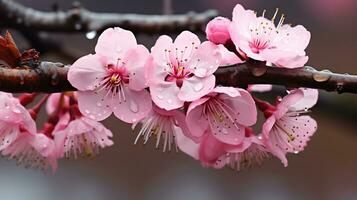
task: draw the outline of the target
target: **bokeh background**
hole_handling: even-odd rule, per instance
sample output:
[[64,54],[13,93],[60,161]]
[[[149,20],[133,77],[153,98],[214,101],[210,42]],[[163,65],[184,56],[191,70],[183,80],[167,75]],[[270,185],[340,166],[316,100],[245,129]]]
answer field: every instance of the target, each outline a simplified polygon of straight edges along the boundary
[[[112,118],[105,121],[106,126],[113,131],[115,143],[113,147],[106,149],[94,160],[61,160],[59,170],[54,174],[19,168],[15,163],[4,159],[0,159],[0,199],[25,200],[60,200],[64,199],[77,200],[156,199],[175,200],[255,199],[274,200],[340,200],[357,200],[357,95],[342,94],[342,95],[321,92],[319,101],[312,114],[319,124],[319,129],[303,153],[289,156],[289,168],[284,168],[277,159],[268,160],[262,166],[243,171],[238,173],[228,169],[218,171],[201,167],[199,163],[180,153],[166,154],[156,150],[149,144],[145,146],[132,144],[136,135],[129,126]],[[310,58],[309,65],[322,69],[327,68],[336,72],[357,74],[357,43],[356,36],[357,4],[356,0],[241,0],[172,0],[173,13],[185,13],[189,11],[202,11],[215,8],[224,16],[231,17],[231,12],[235,4],[240,3],[261,13],[265,8],[271,16],[278,6],[286,16],[289,23],[305,25],[312,32],[312,40],[308,50]],[[105,12],[159,14],[163,12],[163,0],[81,0],[82,6],[94,11]],[[43,59],[72,63],[72,59],[93,52],[95,40],[88,40],[84,34],[49,34],[50,37],[63,43],[62,49],[67,52],[67,56],[58,53],[57,49],[45,53]],[[42,10],[49,10],[55,0],[17,0],[25,5]],[[146,36],[138,35],[139,41],[150,47],[158,36]],[[61,9],[68,9],[73,1],[70,0],[57,1]],[[20,34],[15,34],[15,39],[24,49],[27,45]],[[280,93],[283,88],[275,88],[274,93]]]

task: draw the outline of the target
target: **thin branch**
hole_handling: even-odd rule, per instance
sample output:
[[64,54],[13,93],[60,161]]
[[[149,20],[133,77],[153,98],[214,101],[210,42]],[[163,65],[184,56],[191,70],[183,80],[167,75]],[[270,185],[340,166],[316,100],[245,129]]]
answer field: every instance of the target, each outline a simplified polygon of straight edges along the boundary
[[95,31],[100,32],[106,29],[106,28],[118,26],[135,32],[148,33],[161,33],[178,32],[183,30],[202,31],[202,29],[208,21],[217,16],[217,11],[211,10],[201,13],[196,13],[192,12],[180,15],[151,15],[129,14],[103,13],[98,13],[90,11],[78,5],[67,11],[61,11],[47,12],[35,10],[24,6],[11,0],[0,0],[0,25],[10,28],[21,29],[25,27],[31,28],[32,31],[66,32],[90,32]]
[[[289,69],[265,66],[263,62],[257,62],[249,61],[242,64],[220,67],[215,73],[217,85],[243,87],[249,84],[269,84],[285,86],[289,88],[300,87],[315,88],[333,92],[344,93],[353,93],[357,94],[357,76],[352,75],[332,73],[327,71],[318,71],[310,67],[295,69]],[[41,92],[52,93],[76,90],[70,84],[67,79],[67,72],[69,68],[60,63],[41,62],[37,69],[20,69],[0,68],[0,91],[10,92],[14,93],[21,92]]]

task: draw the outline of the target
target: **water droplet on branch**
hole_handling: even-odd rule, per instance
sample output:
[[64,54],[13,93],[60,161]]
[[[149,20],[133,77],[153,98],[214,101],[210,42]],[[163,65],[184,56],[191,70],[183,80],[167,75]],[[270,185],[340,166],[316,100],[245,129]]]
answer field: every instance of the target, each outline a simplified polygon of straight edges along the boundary
[[89,31],[91,32],[87,32],[85,35],[87,39],[91,40],[95,38],[97,34],[97,32],[95,31]]
[[253,67],[252,69],[251,67],[251,72],[253,75],[254,76],[259,77],[264,75],[267,71],[267,67]]
[[319,72],[317,72],[314,74],[313,75],[313,79],[317,82],[323,82],[328,81],[331,77],[331,73],[332,75],[331,71],[327,70],[323,70]]

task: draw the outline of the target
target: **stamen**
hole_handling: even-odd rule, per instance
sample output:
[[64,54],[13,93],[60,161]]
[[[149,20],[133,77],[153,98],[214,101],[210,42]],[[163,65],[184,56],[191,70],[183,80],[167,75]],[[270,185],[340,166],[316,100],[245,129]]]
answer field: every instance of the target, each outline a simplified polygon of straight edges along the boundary
[[279,7],[278,9],[277,7],[273,17],[271,18],[273,19],[271,19],[273,23],[274,23],[277,15],[279,11]]

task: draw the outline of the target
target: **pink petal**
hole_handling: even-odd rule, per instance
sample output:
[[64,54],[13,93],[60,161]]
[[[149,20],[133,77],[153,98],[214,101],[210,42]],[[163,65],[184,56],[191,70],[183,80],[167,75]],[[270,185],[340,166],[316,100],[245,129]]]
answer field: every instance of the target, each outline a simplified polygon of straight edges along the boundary
[[198,36],[191,32],[187,31],[183,31],[182,33],[178,35],[174,42],[174,46],[171,51],[170,56],[173,60],[182,61],[189,60],[201,43],[198,37]]
[[101,58],[97,55],[90,55],[92,54],[79,58],[69,69],[68,74],[68,79],[71,84],[72,85],[79,90],[83,91],[92,90],[93,90],[98,83],[102,80],[102,78],[106,76],[106,70],[104,65],[101,60]]
[[150,91],[151,97],[154,103],[159,107],[163,109],[170,110],[176,109],[182,107],[184,103],[184,101],[182,101],[177,97],[179,93],[179,89],[176,85],[175,83],[165,82],[161,82],[163,83],[154,84],[150,85]]
[[114,99],[113,110],[115,116],[121,120],[128,123],[134,123],[141,120],[142,119],[147,116],[152,109],[152,105],[151,98],[149,92],[145,90],[139,91],[134,91],[126,88],[124,92],[125,94],[125,101],[120,102],[118,98]]
[[291,109],[295,110],[296,111],[308,109],[312,107],[317,103],[318,99],[318,90],[314,89],[304,88],[299,88],[299,90],[302,90],[303,94],[303,98],[299,101],[293,105],[292,104]]
[[206,95],[211,92],[215,85],[215,77],[214,75],[210,75],[210,76],[203,78],[198,77],[194,76],[184,81],[179,93],[178,94],[178,98],[182,101],[194,101]]
[[170,62],[169,57],[169,50],[171,50],[173,46],[173,42],[171,38],[169,36],[163,35],[164,36],[160,36],[151,50],[151,54],[153,57],[156,64],[162,67],[166,67],[169,62]]
[[193,138],[201,138],[205,132],[209,127],[209,123],[208,121],[203,114],[203,106],[200,105],[204,104],[208,99],[209,101],[209,97],[203,97],[191,103],[187,111],[186,120],[187,125]]
[[[316,121],[309,116],[299,116],[295,117],[284,117],[280,119],[277,123],[280,125],[279,129],[275,129],[271,132],[269,137],[273,145],[275,145],[289,153],[297,153],[303,151],[307,144],[307,143],[316,131],[317,127]],[[288,133],[291,135],[290,137],[286,134]],[[284,142],[280,141],[283,140]]]
[[53,153],[54,153],[55,147],[55,145],[53,141],[43,134],[41,133],[37,133],[30,142],[31,146],[35,148],[42,156],[47,157]]
[[[220,119],[216,118],[212,118],[212,116],[209,116],[209,121],[212,133],[214,137],[225,144],[236,145],[241,143],[245,135],[245,127],[239,124],[235,123],[234,119],[224,119],[226,118]],[[234,114],[230,112],[230,116],[234,116]]]
[[245,62],[243,61],[234,53],[230,51],[222,45],[218,45],[222,58],[221,59],[220,66],[231,65],[241,63]]
[[311,36],[310,32],[306,30],[306,28],[300,25],[293,27],[289,25],[283,25],[278,29],[279,33],[277,38],[278,39],[274,41],[274,44],[279,50],[295,52],[297,54],[295,55],[304,56],[305,54],[305,50],[310,42]]
[[215,87],[212,91],[214,93],[219,93],[224,94],[229,96],[225,97],[223,96],[225,95],[221,95],[220,98],[229,99],[231,97],[236,97],[241,96],[240,91],[239,93],[239,89],[232,87],[226,87],[219,86]]
[[202,43],[192,56],[188,62],[187,65],[192,73],[199,77],[204,77],[208,76],[212,74],[216,71],[220,64],[221,60],[221,55],[218,46],[210,42],[207,41]]
[[130,31],[125,30],[118,27],[114,27],[116,28],[109,28],[107,29],[99,36],[97,44],[95,48],[95,52],[100,55],[107,58],[112,64],[116,63],[117,59],[123,59],[125,55],[126,52],[130,49],[136,47],[137,43],[136,39],[133,33]]
[[279,67],[288,68],[298,68],[302,67],[306,64],[308,60],[308,56],[301,56],[299,55],[295,52],[289,51],[285,51],[278,49],[270,49],[262,52],[261,54],[264,58],[266,61],[270,62]]
[[232,98],[226,100],[228,105],[232,107],[236,113],[236,122],[237,122],[242,125],[247,126],[251,126],[255,124],[257,120],[257,111],[255,103],[250,93],[245,90],[241,89],[238,89],[240,93],[240,96]]
[[205,135],[205,137],[200,145],[199,152],[199,156],[200,160],[204,163],[210,164],[214,164],[220,156],[221,157],[225,152],[224,147],[225,147],[224,143],[221,142],[214,137],[213,137],[211,133],[207,132]]
[[128,87],[133,90],[139,91],[147,87],[147,82],[148,82],[145,69],[146,62],[149,57],[149,52],[144,46],[140,45],[138,45],[138,46],[128,51],[127,52],[124,59],[124,65],[130,74],[129,75],[129,82]]
[[277,105],[277,109],[274,113],[275,117],[278,119],[285,115],[286,113],[291,107],[292,106],[300,101],[303,97],[303,92],[300,90],[293,90],[295,91],[291,91],[291,93],[285,96],[279,104]]
[[[78,105],[80,110],[83,115],[88,117],[94,120],[100,121],[105,119],[109,117],[110,116],[112,112],[111,107],[112,107],[112,103],[111,94],[107,95],[107,91],[103,90],[101,91],[95,92],[87,91],[89,92],[84,92],[78,91],[77,93],[78,101]],[[116,98],[118,97],[113,97]]]
[[185,136],[180,130],[181,129],[176,129],[175,134],[176,138],[176,142],[180,150],[187,154],[193,158],[197,160],[199,159],[199,144],[196,143],[188,137]]
[[[232,23],[230,31],[230,35],[233,41],[234,42],[241,37],[243,37],[240,39],[245,39],[250,38],[250,34],[249,28],[250,24],[256,20],[257,18],[255,13],[251,10],[245,10],[242,5],[238,4],[234,8],[233,12]],[[238,33],[239,34],[234,34],[234,33]]]
[[[46,103],[46,108],[47,114],[52,114],[58,107],[59,103],[62,93],[54,93],[50,95]],[[69,106],[69,97],[67,96],[63,96],[63,102],[64,106]]]

